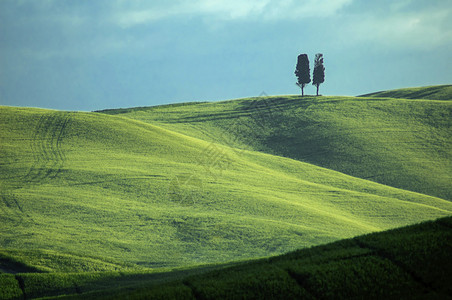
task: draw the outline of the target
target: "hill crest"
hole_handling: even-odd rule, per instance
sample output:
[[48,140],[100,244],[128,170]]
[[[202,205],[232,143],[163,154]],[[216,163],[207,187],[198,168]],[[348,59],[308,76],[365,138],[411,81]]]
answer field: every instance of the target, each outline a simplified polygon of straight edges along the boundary
[[437,85],[435,86],[418,87],[397,89],[393,90],[376,92],[362,95],[357,97],[381,97],[394,98],[417,99],[445,100],[452,100],[452,85]]

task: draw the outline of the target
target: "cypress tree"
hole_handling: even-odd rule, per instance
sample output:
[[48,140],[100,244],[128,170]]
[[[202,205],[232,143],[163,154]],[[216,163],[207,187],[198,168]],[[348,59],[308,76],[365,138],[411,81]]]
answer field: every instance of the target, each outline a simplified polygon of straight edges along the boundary
[[298,59],[295,71],[295,75],[297,76],[298,80],[296,84],[301,88],[302,96],[304,96],[304,89],[305,85],[311,82],[310,73],[309,62],[307,54],[299,54]]
[[316,86],[317,90],[316,94],[318,97],[319,93],[319,88],[320,84],[324,82],[325,76],[325,68],[323,64],[323,54],[319,53],[315,55],[315,64],[313,72],[313,80],[312,84]]

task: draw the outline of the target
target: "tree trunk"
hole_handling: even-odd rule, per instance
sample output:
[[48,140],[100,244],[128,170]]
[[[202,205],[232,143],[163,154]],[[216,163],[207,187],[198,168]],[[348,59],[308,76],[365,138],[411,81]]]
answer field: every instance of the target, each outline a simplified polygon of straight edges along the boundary
[[304,86],[302,86],[301,89],[302,93],[302,97],[304,97]]
[[319,84],[316,84],[317,92],[316,90],[316,95],[319,96]]

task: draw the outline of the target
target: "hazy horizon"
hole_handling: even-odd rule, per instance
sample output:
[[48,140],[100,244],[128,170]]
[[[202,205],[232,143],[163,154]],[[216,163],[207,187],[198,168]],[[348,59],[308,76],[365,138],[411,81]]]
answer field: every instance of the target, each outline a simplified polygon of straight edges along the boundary
[[[330,0],[297,2],[293,1],[207,1],[115,1],[97,0],[84,2],[76,1],[15,1],[5,0],[0,2],[0,105],[27,106],[69,110],[97,110],[107,108],[157,105],[177,102],[222,100],[257,96],[264,92],[269,95],[300,94],[294,73],[298,53],[307,53],[313,70],[314,55],[319,52],[325,55],[325,83],[319,87],[322,95],[358,95],[387,89],[452,83],[452,6],[444,1],[409,0],[397,1]],[[315,94],[315,87],[309,85],[304,91],[309,94]]]

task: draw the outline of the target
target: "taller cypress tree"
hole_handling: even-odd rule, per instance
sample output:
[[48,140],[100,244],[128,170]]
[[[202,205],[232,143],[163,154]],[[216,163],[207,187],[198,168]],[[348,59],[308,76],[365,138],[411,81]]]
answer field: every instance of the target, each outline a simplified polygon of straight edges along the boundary
[[318,97],[319,93],[319,85],[324,82],[325,76],[325,72],[324,74],[325,69],[323,63],[323,54],[319,53],[315,55],[315,62],[313,74],[313,80],[312,84],[316,86],[317,90],[316,94]]
[[296,84],[300,87],[302,92],[302,96],[304,96],[304,89],[305,85],[311,82],[310,73],[309,62],[307,54],[299,54],[298,59],[295,71],[295,75],[297,76],[298,80]]

